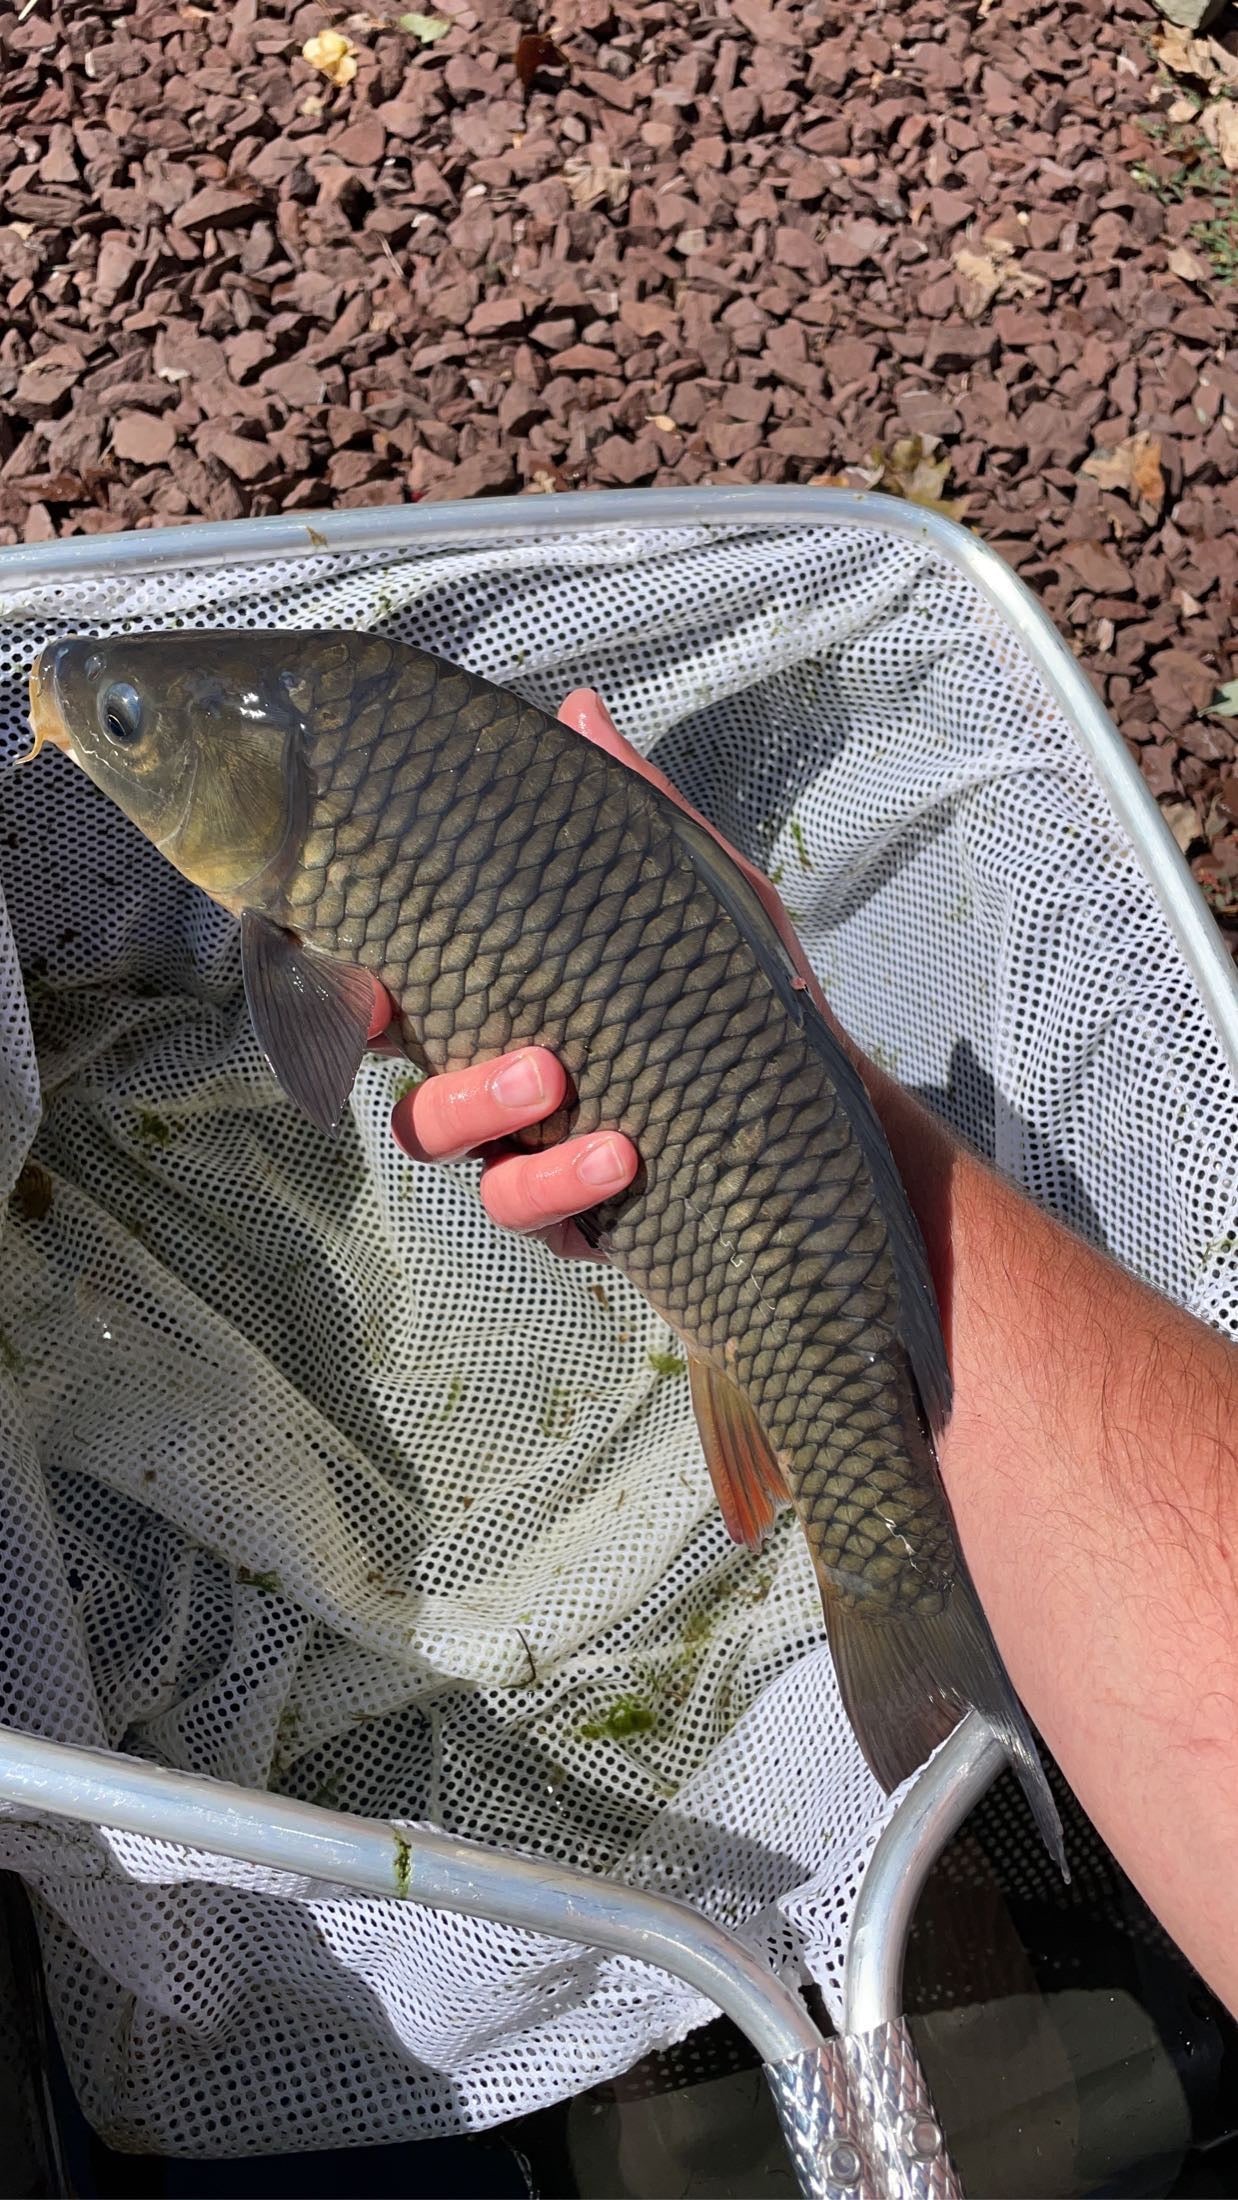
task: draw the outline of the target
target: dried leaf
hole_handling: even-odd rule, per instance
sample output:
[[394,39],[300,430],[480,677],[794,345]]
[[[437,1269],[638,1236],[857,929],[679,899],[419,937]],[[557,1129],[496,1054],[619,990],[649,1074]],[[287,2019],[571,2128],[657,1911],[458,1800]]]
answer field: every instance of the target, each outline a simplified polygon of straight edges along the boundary
[[1192,845],[1203,837],[1194,806],[1190,802],[1174,801],[1161,804],[1164,818],[1180,850],[1185,855]]
[[398,17],[398,26],[409,33],[424,44],[432,44],[446,36],[452,28],[451,22],[444,17],[413,12]]
[[309,65],[322,73],[338,88],[342,88],[352,81],[357,73],[357,48],[343,33],[329,28],[305,41],[301,55]]
[[1189,618],[1199,615],[1202,611],[1202,604],[1184,588],[1180,588],[1177,592],[1177,598],[1184,617]]
[[1005,274],[1001,294],[1003,299],[1011,297],[1029,297],[1047,287],[1046,279],[1014,264]]
[[647,415],[648,423],[663,433],[675,432],[676,424],[672,417],[666,414]]
[[933,445],[920,436],[909,436],[895,441],[885,462],[884,477],[887,483],[897,484],[900,493],[911,501],[933,503],[939,500],[950,470],[949,460],[934,460],[929,453]]
[[953,265],[958,279],[960,302],[964,316],[967,320],[978,320],[1002,288],[1003,272],[994,257],[963,246],[953,255]]
[[1080,473],[1104,488],[1132,492],[1136,498],[1159,508],[1165,496],[1165,482],[1160,463],[1161,449],[1159,439],[1144,432],[1138,432],[1111,449],[1095,451],[1081,466]]
[[1119,452],[1101,451],[1093,453],[1080,467],[1080,472],[1105,489],[1130,487],[1129,467]]
[[1219,99],[1205,108],[1200,118],[1199,126],[1204,137],[1217,151],[1226,169],[1238,173],[1238,101]]
[[1206,60],[1205,42],[1197,39],[1186,28],[1176,25],[1167,25],[1152,42],[1153,50],[1162,66],[1174,74],[1192,76],[1200,73],[1207,74],[1206,68],[1201,71],[1200,62]]
[[514,65],[521,85],[528,93],[539,71],[548,68],[566,68],[566,59],[552,38],[545,34],[535,31],[522,34],[517,43],[514,55]]
[[605,201],[617,212],[627,203],[631,185],[630,172],[626,166],[614,166],[602,158],[581,157],[566,161],[562,173],[573,201],[579,208],[589,208]]
[[942,494],[950,472],[950,458],[937,458],[933,455],[939,448],[939,438],[914,435],[897,440],[887,452],[879,444],[870,451],[866,468],[846,470],[850,474],[863,476],[859,481],[838,478],[837,486],[875,486],[950,519],[960,519],[968,508],[968,498],[946,499]]
[[1153,42],[1153,49],[1162,66],[1175,75],[1196,79],[1206,85],[1210,91],[1220,90],[1227,85],[1238,86],[1238,59],[1214,38],[1196,36],[1180,26],[1169,24]]
[[1207,262],[1185,245],[1178,245],[1169,252],[1167,262],[1169,271],[1184,281],[1201,285],[1210,283],[1214,278],[1214,271]]
[[1165,495],[1165,482],[1160,463],[1160,446],[1158,440],[1152,437],[1137,436],[1131,441],[1140,447],[1132,455],[1131,476],[1133,485],[1139,498],[1148,503],[1159,506]]
[[995,299],[1031,295],[1047,286],[1043,278],[1019,266],[1013,245],[1005,238],[988,232],[982,240],[982,248],[967,244],[961,245],[953,256],[961,306],[965,319],[978,320]]
[[837,472],[820,474],[810,478],[809,486],[857,490],[876,489],[882,482],[882,461],[875,464],[852,464]]
[[1238,718],[1238,678],[1228,682],[1219,687],[1208,709],[1208,714],[1228,718]]

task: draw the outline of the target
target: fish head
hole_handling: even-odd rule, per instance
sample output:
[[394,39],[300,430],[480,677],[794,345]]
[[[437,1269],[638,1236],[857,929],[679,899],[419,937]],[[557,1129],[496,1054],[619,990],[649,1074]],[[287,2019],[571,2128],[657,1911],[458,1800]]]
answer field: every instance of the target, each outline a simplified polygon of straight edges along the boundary
[[230,909],[264,905],[297,855],[308,817],[308,771],[295,674],[289,670],[288,636],[183,633],[66,639],[47,645],[37,658],[29,681],[34,756],[47,743],[68,754],[182,873]]

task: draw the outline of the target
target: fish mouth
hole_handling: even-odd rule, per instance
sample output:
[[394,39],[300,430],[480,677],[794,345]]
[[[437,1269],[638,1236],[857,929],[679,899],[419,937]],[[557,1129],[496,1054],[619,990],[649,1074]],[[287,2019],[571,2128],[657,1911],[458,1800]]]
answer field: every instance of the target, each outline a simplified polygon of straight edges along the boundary
[[32,668],[29,681],[30,721],[33,737],[32,746],[17,760],[20,764],[32,761],[48,744],[68,755],[74,754],[71,737],[64,716],[57,677],[57,657],[64,644],[51,644],[40,651]]

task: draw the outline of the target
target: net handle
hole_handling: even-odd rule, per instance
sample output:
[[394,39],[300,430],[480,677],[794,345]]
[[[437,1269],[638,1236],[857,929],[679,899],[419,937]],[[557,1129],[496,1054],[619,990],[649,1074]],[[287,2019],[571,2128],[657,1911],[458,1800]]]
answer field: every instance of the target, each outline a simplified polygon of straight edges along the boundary
[[[119,1830],[380,1897],[410,1901],[620,1953],[665,1970],[710,2000],[732,2020],[760,2052],[802,2190],[809,2197],[850,2193],[860,2200],[907,2191],[957,2192],[927,2092],[898,2010],[908,1929],[926,1876],[945,1844],[1004,1763],[1004,1753],[982,1718],[971,1713],[907,1790],[880,1838],[866,1872],[850,1933],[842,2039],[826,2043],[798,1995],[736,1937],[681,1902],[601,1878],[388,1821],[370,1820],[14,1730],[0,1732],[0,1802],[40,1814]],[[895,2100],[888,2102],[872,2071],[895,2073]],[[875,2054],[875,2042],[898,2041],[899,2055]],[[849,2070],[847,2057],[861,2050],[865,2070]],[[934,2139],[931,2157],[923,2153],[926,2132]]]
[[908,1788],[882,1832],[864,1874],[851,1922],[845,1971],[843,2031],[847,2034],[865,2034],[891,2023],[901,2015],[903,1971],[910,1926],[927,1877],[944,1848],[1007,1763],[1005,1750],[980,1713],[969,1712]]

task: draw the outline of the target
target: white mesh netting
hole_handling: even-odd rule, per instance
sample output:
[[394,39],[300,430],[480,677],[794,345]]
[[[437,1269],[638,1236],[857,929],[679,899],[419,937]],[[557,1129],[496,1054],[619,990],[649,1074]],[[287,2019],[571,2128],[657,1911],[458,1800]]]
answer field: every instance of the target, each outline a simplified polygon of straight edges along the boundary
[[[0,1610],[8,1724],[564,1859],[683,1895],[837,1997],[839,1955],[859,1873],[886,1811],[841,1719],[807,1556],[789,1515],[759,1557],[730,1547],[713,1505],[671,1339],[620,1278],[496,1234],[478,1208],[473,1167],[424,1171],[400,1156],[386,1130],[399,1069],[367,1062],[334,1150],[282,1101],[248,1030],[232,925],[178,878],[74,768],[57,756],[0,778],[0,1163],[6,1192],[35,1143],[6,1224],[0,1290]],[[489,535],[483,514],[472,547],[24,586],[0,583],[4,762],[25,745],[24,675],[39,644],[59,633],[133,626],[380,624],[555,706],[574,684],[596,684],[627,734],[775,876],[843,1020],[1038,1196],[1199,1313],[1238,1326],[1238,1095],[1154,892],[1036,667],[974,587],[928,546],[860,527],[642,529],[528,541]],[[656,1972],[498,1927],[329,1891],[147,1841],[8,1816],[0,1854],[34,1889],[55,2014],[83,2105],[114,2144],[208,2154],[348,2144],[488,2124],[578,2089],[702,2021],[708,2007]]]

